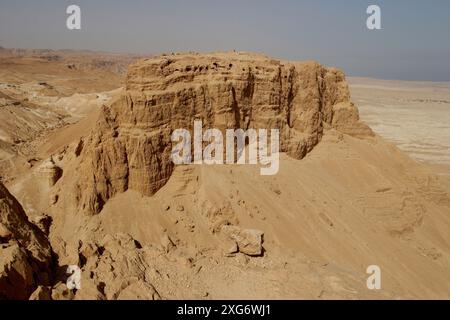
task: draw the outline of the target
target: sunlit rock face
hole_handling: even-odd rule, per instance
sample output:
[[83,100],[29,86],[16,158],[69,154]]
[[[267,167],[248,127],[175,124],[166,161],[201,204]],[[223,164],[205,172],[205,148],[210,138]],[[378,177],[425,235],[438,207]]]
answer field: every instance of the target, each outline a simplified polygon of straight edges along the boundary
[[193,130],[194,120],[202,120],[204,127],[222,130],[229,128],[280,129],[280,151],[288,153],[292,158],[301,159],[319,143],[324,129],[331,126],[343,132],[358,135],[372,134],[370,129],[360,123],[357,108],[349,102],[349,90],[343,73],[337,69],[324,67],[315,62],[292,62],[275,60],[260,55],[237,53],[220,53],[205,55],[195,54],[160,56],[155,58],[141,60],[129,67],[124,94],[111,106],[103,108],[96,127],[86,140],[81,154],[80,177],[75,194],[81,211],[93,214],[100,212],[107,200],[117,193],[132,189],[151,196],[164,185],[172,174],[173,166],[170,156],[172,148],[171,133],[178,128]]

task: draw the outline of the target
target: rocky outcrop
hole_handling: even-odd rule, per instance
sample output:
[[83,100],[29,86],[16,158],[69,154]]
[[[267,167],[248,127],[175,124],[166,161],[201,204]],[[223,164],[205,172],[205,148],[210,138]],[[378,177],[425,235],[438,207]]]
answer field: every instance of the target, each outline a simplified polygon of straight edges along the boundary
[[1,183],[0,186],[0,291],[0,298],[11,299],[27,299],[39,284],[46,285],[50,285],[50,275],[52,264],[52,251],[48,240],[40,229],[29,221],[22,207]]
[[49,188],[55,185],[62,175],[62,169],[55,164],[54,160],[51,158],[42,163],[39,167],[37,173],[39,176],[48,181]]
[[105,202],[115,194],[132,188],[146,195],[152,195],[166,183],[172,173],[173,165],[170,158],[172,147],[170,136],[173,130],[179,128],[192,129],[194,120],[202,120],[204,127],[223,130],[229,128],[280,129],[280,150],[300,160],[318,144],[326,127],[333,127],[344,132],[357,135],[371,134],[370,129],[358,122],[358,110],[349,102],[349,91],[343,72],[333,68],[326,68],[315,62],[291,62],[275,60],[260,55],[237,53],[224,53],[207,55],[192,54],[163,56],[139,61],[129,68],[124,92],[120,99],[108,107],[103,108],[97,126],[84,143],[81,159],[80,170],[84,173],[78,183],[76,194],[78,204],[82,211],[92,214],[100,212]]
[[[161,252],[155,253],[148,247],[144,248],[134,239],[130,235],[124,234],[116,234],[114,235],[107,235],[101,240],[97,242],[89,242],[81,243],[78,253],[79,259],[78,264],[82,269],[81,290],[77,291],[75,297],[67,297],[70,299],[102,299],[113,300],[120,299],[124,300],[133,299],[146,299],[155,300],[161,298],[152,284],[148,274],[151,269],[151,262],[154,258],[154,254],[161,254]],[[70,294],[64,284],[61,284],[56,292],[63,290],[57,297],[53,297],[55,300]]]
[[234,245],[229,246],[229,248],[234,248],[227,253],[240,252],[250,256],[260,256],[263,252],[262,241],[263,243],[263,232],[259,230],[253,229],[242,229],[238,227],[234,226],[227,226],[222,226],[221,231],[229,242],[231,241]]
[[30,300],[51,300],[51,288],[49,287],[39,286],[31,295],[29,299]]

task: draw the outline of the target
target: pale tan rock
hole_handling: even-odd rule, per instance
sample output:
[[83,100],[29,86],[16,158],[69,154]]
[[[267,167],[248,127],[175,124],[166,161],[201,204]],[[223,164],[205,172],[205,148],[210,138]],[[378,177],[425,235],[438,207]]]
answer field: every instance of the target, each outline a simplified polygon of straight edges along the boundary
[[263,238],[263,232],[259,230],[251,229],[242,229],[238,227],[234,226],[222,226],[221,231],[224,234],[231,240],[235,241],[237,245],[239,252],[243,253],[250,256],[260,256],[263,252],[262,244]]
[[[75,292],[75,299],[156,299],[160,297],[153,286],[150,282],[149,275],[152,269],[148,262],[151,261],[145,250],[141,248],[138,242],[130,236],[126,234],[116,234],[114,235],[106,235],[99,243],[87,242],[82,244],[79,251],[82,260],[86,261],[82,268],[81,288]],[[154,250],[155,255],[162,252]],[[66,296],[57,296],[60,298],[66,298]]]
[[226,242],[223,247],[224,247],[224,253],[227,255],[237,253],[239,250],[238,246],[236,242],[236,241],[229,239],[231,240],[227,241]]
[[73,291],[67,288],[66,284],[60,282],[54,286],[52,290],[51,296],[52,300],[72,300],[74,299],[74,295]]
[[98,283],[98,284],[92,279],[86,275],[87,276],[83,276],[81,280],[81,284],[82,284],[80,289],[76,291],[75,295],[74,300],[105,300],[106,298],[102,291],[105,285],[104,283]]
[[98,246],[95,243],[89,242],[85,244],[83,243],[80,249],[79,248],[79,253],[86,259],[88,259],[99,254],[98,250],[99,250]]
[[17,201],[1,183],[0,186],[0,226],[2,226],[2,235],[0,238],[9,241],[1,244],[2,248],[0,251],[0,297],[11,299],[27,299],[36,288],[37,284],[49,285],[48,284],[52,267],[52,250],[48,240],[43,232],[35,225],[29,221],[22,207]]
[[359,121],[359,113],[357,107],[353,103],[347,102],[343,102],[337,104],[333,106],[333,112],[332,127],[338,130],[343,133],[349,134],[355,136],[370,136],[374,134],[369,127]]
[[115,251],[120,248],[120,249],[131,250],[137,249],[139,248],[139,244],[131,235],[122,233],[118,233],[120,234],[111,235],[107,235],[103,238],[102,242],[102,246],[106,249],[110,250],[111,251]]
[[[207,291],[211,299],[370,299],[407,297],[412,298],[441,299],[449,293],[447,262],[449,187],[443,181],[446,176],[436,177],[423,165],[414,164],[391,145],[378,137],[356,139],[347,133],[360,137],[360,127],[354,124],[353,106],[344,102],[333,105],[333,118],[322,122],[324,132],[320,142],[303,161],[280,154],[280,172],[274,177],[261,177],[256,166],[185,166],[176,168],[165,186],[152,197],[143,197],[140,190],[113,195],[100,215],[91,218],[81,215],[68,199],[79,197],[69,187],[84,174],[77,165],[86,159],[80,147],[78,158],[74,152],[79,136],[89,137],[88,128],[95,127],[96,111],[74,126],[70,126],[45,137],[47,154],[40,155],[47,159],[64,145],[70,145],[63,159],[53,156],[64,170],[64,175],[54,188],[41,188],[41,180],[28,177],[37,167],[5,180],[19,199],[23,199],[33,216],[39,212],[48,212],[55,219],[51,232],[52,244],[57,251],[59,266],[78,264],[82,269],[82,288],[76,291],[75,299],[116,299],[123,296],[147,298],[148,287],[133,284],[140,281],[152,284],[163,297],[169,299],[201,299]],[[216,249],[227,243],[218,237],[223,224],[241,226],[251,226],[265,231],[264,246],[270,253],[258,259],[237,252],[226,258]],[[389,290],[361,290],[366,281],[366,265],[374,263],[390,271],[382,277]],[[412,109],[423,110],[422,102],[413,103],[410,88],[400,95],[394,89],[385,95],[391,108],[394,98],[404,100],[404,111],[414,118]],[[160,248],[160,236],[165,233],[176,239],[177,249],[165,255]],[[141,130],[131,122],[129,139],[138,139],[142,132],[151,135],[153,129]],[[392,115],[383,105],[382,95],[376,107],[388,120]],[[47,208],[50,195],[57,192],[61,197],[56,205]],[[302,135],[291,135],[293,144],[308,138]],[[217,65],[217,69],[234,74],[233,67]],[[86,108],[86,103],[74,100],[73,108]],[[185,207],[185,213],[176,212],[176,206],[181,202]],[[13,239],[10,232],[0,242],[7,244]],[[107,178],[105,184],[109,188],[117,183]],[[107,163],[113,151],[100,157]],[[352,97],[360,105],[371,102]],[[330,71],[327,82],[339,75]],[[439,98],[434,89],[427,98]],[[88,244],[98,245],[98,252],[92,251]],[[370,86],[373,95],[378,96],[381,92]],[[162,204],[169,204],[173,207],[166,212]],[[101,239],[107,234],[111,235],[106,244]],[[130,234],[132,238],[117,236],[117,233]],[[446,102],[438,102],[439,108],[443,108]],[[120,128],[117,139],[124,134]],[[411,271],[405,273],[405,264]],[[136,245],[137,238],[143,246]],[[391,259],[394,251],[397,259]]]
[[122,290],[119,294],[117,298],[119,300],[160,300],[161,298],[158,293],[153,286],[145,282],[141,281],[137,281],[132,283]]
[[362,133],[364,125],[359,123],[356,108],[346,108],[349,118],[335,117],[335,112],[340,111],[333,107],[340,103],[349,104],[349,92],[343,72],[333,68],[326,68],[315,62],[293,62],[273,60],[261,55],[233,53],[204,55],[190,54],[158,57],[142,60],[130,66],[126,80],[126,89],[120,98],[109,107],[103,108],[94,131],[85,139],[80,156],[81,160],[80,169],[83,173],[76,186],[75,197],[81,210],[90,214],[100,213],[105,203],[114,195],[132,189],[151,196],[166,183],[173,171],[173,164],[170,157],[172,148],[171,133],[177,128],[193,129],[194,120],[202,120],[205,128],[217,128],[222,131],[228,128],[280,129],[280,149],[295,158],[301,159],[317,145],[321,139],[325,125],[341,128],[352,134],[352,124],[358,127],[357,134]]
[[51,194],[50,200],[50,204],[53,205],[57,203],[59,199],[59,195],[57,194],[53,194],[52,196]]
[[39,176],[43,177],[42,178],[47,180],[50,187],[54,185],[61,178],[62,174],[63,173],[61,168],[56,165],[52,158],[50,158],[42,163],[39,167],[37,172]]
[[170,237],[166,234],[164,234],[161,239],[161,245],[163,249],[166,253],[170,251],[170,250],[176,246],[174,244]]

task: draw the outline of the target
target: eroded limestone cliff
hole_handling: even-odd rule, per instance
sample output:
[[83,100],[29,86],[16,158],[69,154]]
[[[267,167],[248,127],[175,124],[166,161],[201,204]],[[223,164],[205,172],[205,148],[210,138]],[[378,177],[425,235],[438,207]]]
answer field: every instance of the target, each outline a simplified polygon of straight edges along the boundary
[[52,271],[52,251],[49,241],[43,232],[35,225],[30,222],[22,207],[18,202],[0,182],[0,299],[28,299],[31,293],[36,289],[38,285],[49,285]]
[[123,95],[109,107],[103,108],[96,128],[86,140],[82,142],[83,148],[80,155],[82,176],[79,180],[76,194],[78,204],[81,210],[91,214],[98,213],[109,198],[128,189],[136,190],[145,195],[152,195],[166,183],[174,169],[170,157],[172,148],[171,131],[180,128],[192,130],[194,120],[202,120],[205,128],[217,128],[222,131],[228,128],[280,129],[280,151],[300,160],[318,144],[326,127],[333,127],[343,132],[356,135],[372,134],[369,128],[360,123],[357,108],[349,101],[349,90],[342,71],[332,68],[326,68],[315,62],[291,62],[275,60],[260,55],[236,53],[206,55],[194,54],[172,55],[140,60],[129,68]]

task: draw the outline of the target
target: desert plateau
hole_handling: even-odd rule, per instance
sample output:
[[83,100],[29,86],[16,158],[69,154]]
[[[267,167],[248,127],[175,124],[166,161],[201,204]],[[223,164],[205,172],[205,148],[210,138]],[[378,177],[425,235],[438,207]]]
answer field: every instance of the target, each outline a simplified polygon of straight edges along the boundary
[[[89,51],[0,48],[0,299],[41,300],[196,299],[450,299],[450,84],[446,82],[418,82],[346,77],[345,71],[312,61],[287,61],[257,53],[233,51],[205,53],[187,52],[143,56]],[[192,131],[195,120],[202,120],[204,128],[231,129],[279,129],[279,170],[275,175],[261,176],[259,166],[237,163],[220,165],[197,164],[175,165],[171,160],[171,133],[179,127]],[[367,268],[372,265],[379,266],[382,275],[381,290],[369,290]],[[72,289],[67,284],[69,265],[80,269],[80,288]]]

